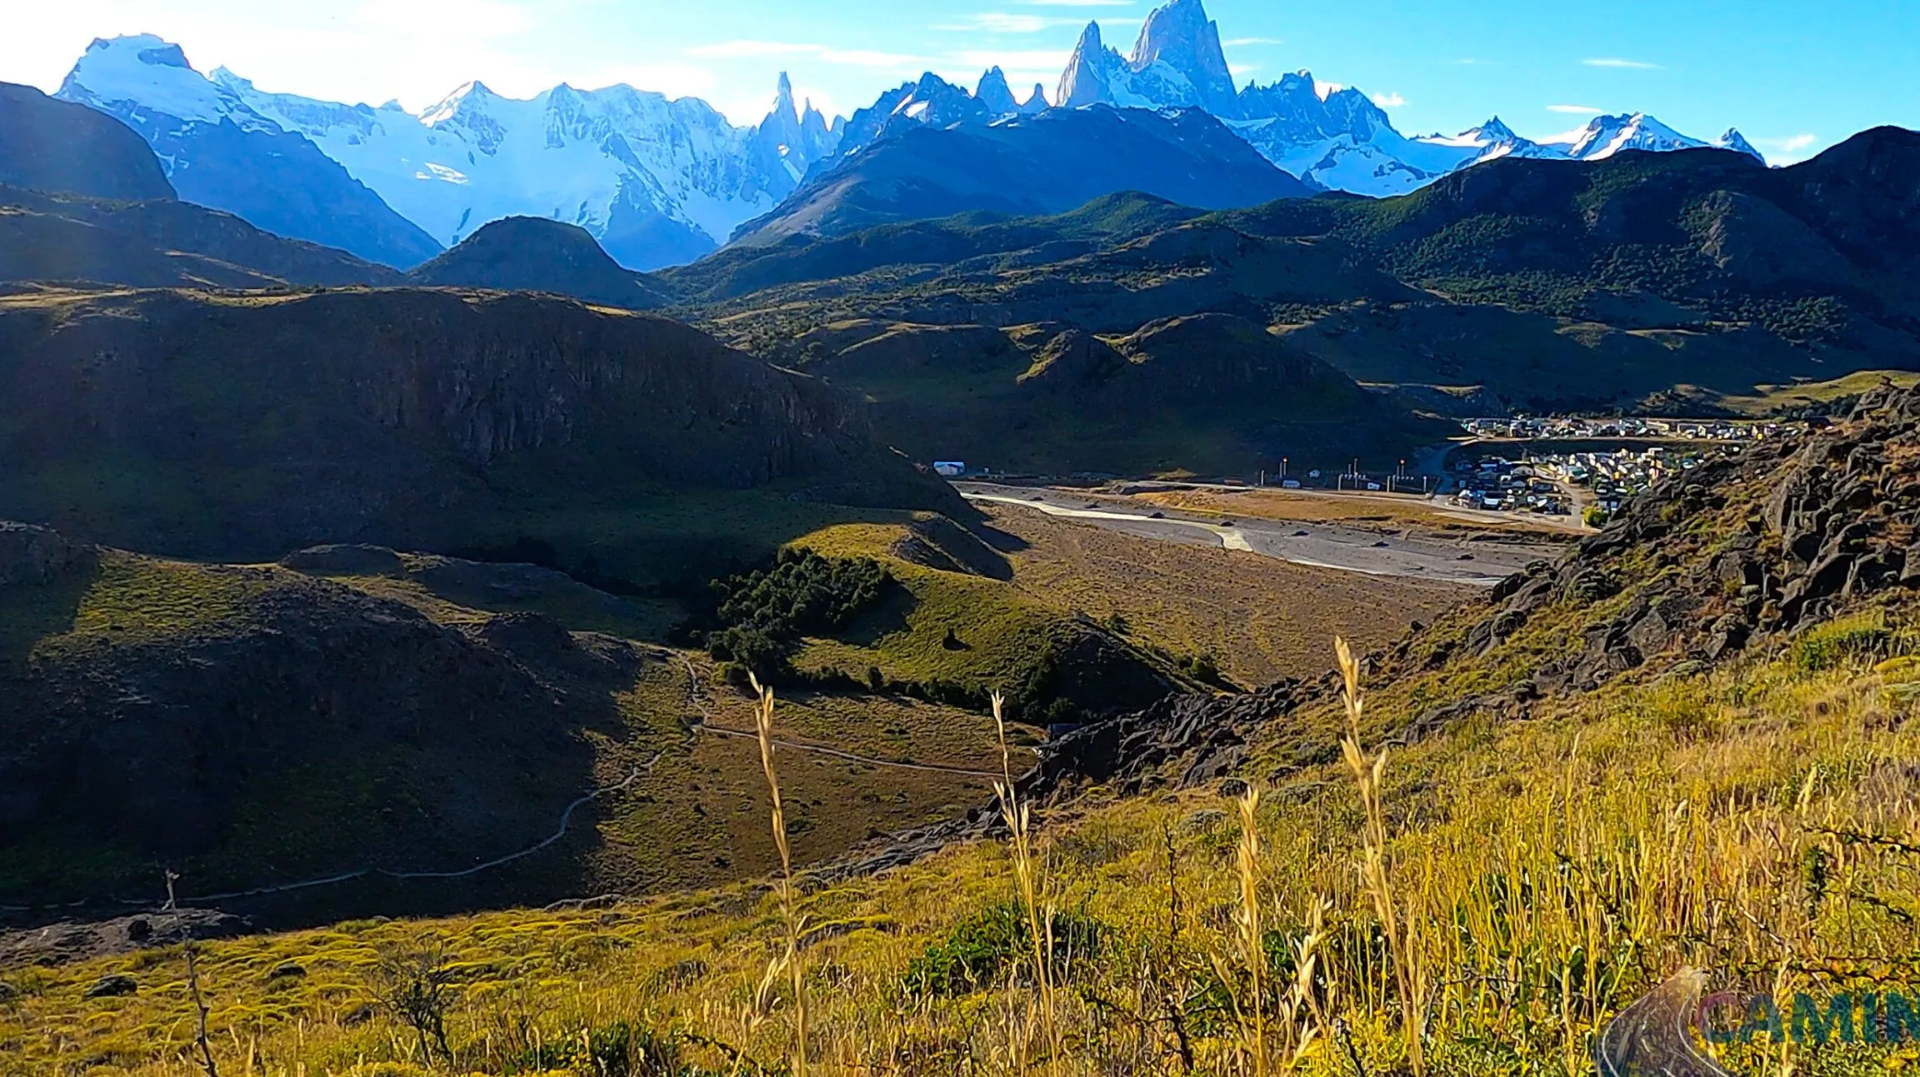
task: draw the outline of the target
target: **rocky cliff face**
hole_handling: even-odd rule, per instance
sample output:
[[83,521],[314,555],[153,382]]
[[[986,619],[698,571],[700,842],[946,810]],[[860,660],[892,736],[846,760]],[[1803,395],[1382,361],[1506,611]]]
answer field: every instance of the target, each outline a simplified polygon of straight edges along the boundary
[[522,511],[568,492],[602,503],[664,486],[746,488],[789,479],[834,487],[841,496],[890,503],[930,503],[941,491],[873,442],[862,406],[838,391],[731,351],[689,327],[662,318],[599,312],[557,298],[391,290],[231,300],[153,292],[11,307],[0,313],[0,420],[9,442],[0,473],[0,504],[13,514],[50,521],[86,538],[134,548],[208,555],[270,556],[316,542],[372,539],[422,549],[457,543],[489,515]]

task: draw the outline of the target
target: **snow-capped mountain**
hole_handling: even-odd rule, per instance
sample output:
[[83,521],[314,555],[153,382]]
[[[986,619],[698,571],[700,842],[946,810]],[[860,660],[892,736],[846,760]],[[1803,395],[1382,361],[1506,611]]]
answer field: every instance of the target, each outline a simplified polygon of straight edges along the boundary
[[1358,89],[1330,87],[1303,70],[1265,86],[1251,83],[1235,91],[1216,24],[1208,19],[1202,0],[1174,0],[1148,15],[1130,57],[1104,44],[1098,23],[1088,24],[1061,77],[1055,101],[1067,107],[1101,104],[1157,109],[1200,107],[1217,116],[1279,166],[1315,186],[1377,196],[1407,193],[1459,168],[1506,156],[1598,160],[1626,149],[1664,151],[1710,146],[1761,156],[1734,129],[1712,144],[1682,135],[1644,113],[1598,117],[1579,130],[1537,142],[1520,137],[1497,118],[1456,135],[1409,138],[1394,128],[1385,110]]
[[193,70],[179,48],[151,36],[95,41],[56,95],[113,116],[141,135],[151,147],[182,200],[233,213],[264,230],[349,251],[363,258],[405,268],[435,256],[441,248],[432,237],[396,212],[376,194],[308,140],[287,131]]
[[831,153],[843,130],[811,107],[798,108],[783,74],[769,115],[759,127],[737,128],[702,100],[669,98],[623,85],[585,92],[564,84],[526,101],[505,98],[474,81],[417,116],[392,103],[375,108],[265,92],[224,68],[207,78],[194,71],[178,48],[151,36],[96,42],[69,76],[59,95],[110,112],[148,136],[174,175],[193,174],[199,141],[155,137],[172,131],[232,128],[311,144],[439,245],[451,247],[489,221],[511,216],[538,216],[582,226],[628,268],[647,269],[691,260],[717,247],[738,224],[770,210],[796,187],[813,162]]
[[917,127],[945,128],[961,124],[986,124],[1012,116],[1033,115],[1049,108],[1043,86],[1036,85],[1025,103],[1016,101],[1003,72],[997,65],[983,73],[973,94],[931,72],[882,94],[873,105],[856,111],[846,123],[832,156],[817,158],[812,175],[819,175],[881,139]]

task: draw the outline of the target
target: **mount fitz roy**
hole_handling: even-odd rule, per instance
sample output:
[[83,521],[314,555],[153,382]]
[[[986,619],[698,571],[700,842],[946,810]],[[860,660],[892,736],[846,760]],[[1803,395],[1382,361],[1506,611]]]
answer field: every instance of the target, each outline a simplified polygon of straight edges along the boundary
[[[1041,112],[1099,107],[1204,113],[1312,190],[1334,190],[1379,197],[1408,193],[1461,168],[1505,156],[1593,161],[1627,150],[1668,151],[1709,146],[1761,157],[1735,129],[1711,143],[1681,134],[1643,113],[1596,117],[1583,127],[1547,139],[1523,139],[1497,118],[1456,135],[1404,136],[1367,94],[1319,82],[1305,71],[1236,89],[1216,25],[1199,0],[1172,0],[1146,17],[1130,56],[1106,45],[1097,22],[1088,24],[1051,95],[1040,85],[1019,97],[998,67],[986,71],[972,92],[931,72],[891,90],[844,121],[797,102],[783,73],[769,113],[757,127],[736,127],[705,102],[617,86],[583,92],[564,83],[529,100],[506,99],[474,81],[417,115],[392,102],[375,108],[265,92],[230,70],[197,73],[179,47],[148,35],[94,41],[56,95],[116,117],[148,140],[181,198],[240,216],[262,228],[403,268],[425,261],[497,219],[529,215],[579,225],[627,269],[650,269],[697,260],[772,214],[793,194],[881,142],[915,129],[979,128],[1021,123]],[[1035,158],[1032,183],[1047,183]]]
[[1597,117],[1584,127],[1540,142],[1521,138],[1497,118],[1456,136],[1405,137],[1393,127],[1386,112],[1358,89],[1327,87],[1302,70],[1263,87],[1251,82],[1236,92],[1215,23],[1208,19],[1201,0],[1175,0],[1148,15],[1130,57],[1104,44],[1097,22],[1087,25],[1060,80],[1055,100],[1068,107],[1098,104],[1163,109],[1195,106],[1216,116],[1286,171],[1323,188],[1375,196],[1405,194],[1462,167],[1505,156],[1598,160],[1628,149],[1663,151],[1714,146],[1761,157],[1736,131],[1730,130],[1714,144],[1682,135],[1643,113]]

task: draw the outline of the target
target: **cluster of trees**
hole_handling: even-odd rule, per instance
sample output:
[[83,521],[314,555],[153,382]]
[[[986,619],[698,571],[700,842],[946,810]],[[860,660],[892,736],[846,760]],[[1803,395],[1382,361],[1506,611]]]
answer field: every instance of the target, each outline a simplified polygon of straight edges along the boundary
[[711,611],[695,618],[695,632],[703,633],[710,656],[725,664],[723,674],[731,683],[745,684],[750,673],[767,684],[791,684],[799,679],[789,660],[800,641],[808,635],[829,635],[848,627],[859,615],[883,599],[896,582],[883,566],[873,559],[830,559],[808,549],[782,549],[771,566],[711,583]]

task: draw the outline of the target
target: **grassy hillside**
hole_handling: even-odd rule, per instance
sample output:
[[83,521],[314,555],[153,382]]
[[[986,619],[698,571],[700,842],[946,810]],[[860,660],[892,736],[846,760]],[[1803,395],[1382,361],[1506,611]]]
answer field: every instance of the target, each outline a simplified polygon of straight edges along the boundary
[[917,461],[955,459],[1001,471],[1062,475],[1077,472],[1135,475],[1160,473],[1251,474],[1286,457],[1330,465],[1361,449],[1372,455],[1401,451],[1445,437],[1448,427],[1421,421],[1362,389],[1348,377],[1247,320],[1220,313],[1152,321],[1134,331],[1101,337],[1056,320],[1006,326],[850,319],[819,326],[784,347],[784,363],[868,400],[879,435]]
[[[778,889],[734,887],[612,905],[432,921],[372,922],[199,945],[198,984],[210,1003],[211,1048],[224,1063],[343,1073],[696,1072],[785,1070],[802,1002],[814,1072],[1250,1072],[1256,1047],[1273,1070],[1567,1075],[1590,1072],[1595,1037],[1610,1018],[1683,967],[1705,968],[1709,988],[1764,992],[1783,1000],[1782,1036],[1719,1051],[1732,1072],[1888,1073],[1914,1064],[1913,1041],[1818,1044],[1786,1040],[1796,994],[1822,1009],[1837,991],[1910,992],[1918,976],[1913,887],[1920,808],[1912,794],[1920,618],[1898,560],[1917,509],[1910,498],[1882,501],[1829,528],[1830,508],[1856,487],[1907,489],[1915,480],[1914,397],[1806,445],[1666,487],[1559,566],[1521,578],[1364,663],[1364,708],[1354,721],[1334,679],[1172,709],[1121,721],[1130,733],[1204,752],[1222,726],[1249,738],[1244,777],[1263,794],[1235,805],[1211,779],[1182,788],[1188,750],[1151,765],[1138,756],[1048,817],[1032,848],[989,835],[876,878],[818,875],[800,887],[801,945],[789,959]],[[138,1075],[178,1072],[195,1023],[180,947],[158,945],[139,954],[9,972],[0,1043],[43,1071],[107,1064]],[[411,966],[444,991],[445,1053],[377,1003],[380,986]],[[1018,893],[1037,893],[1055,926],[1053,959],[1036,964]],[[107,974],[132,978],[130,995],[83,998]],[[1065,743],[1042,770],[1046,781],[1076,772]],[[1157,793],[1119,797],[1119,779]]]
[[685,314],[742,348],[792,364],[847,322],[1011,329],[1036,323],[1122,337],[1157,319],[1225,312],[1283,332],[1299,350],[1367,383],[1485,389],[1482,397],[1522,411],[1672,406],[1672,392],[1684,385],[1708,396],[1752,396],[1759,385],[1828,380],[1861,370],[1920,367],[1911,272],[1920,242],[1911,229],[1903,180],[1920,168],[1914,133],[1885,127],[1862,134],[1810,162],[1774,171],[1717,151],[1626,155],[1593,164],[1509,159],[1465,171],[1408,196],[1379,200],[1322,196],[1188,218],[1146,231],[1084,227],[1114,214],[1113,204],[1091,204],[1081,214],[991,225],[959,220],[900,226],[723,255],[680,273]]

